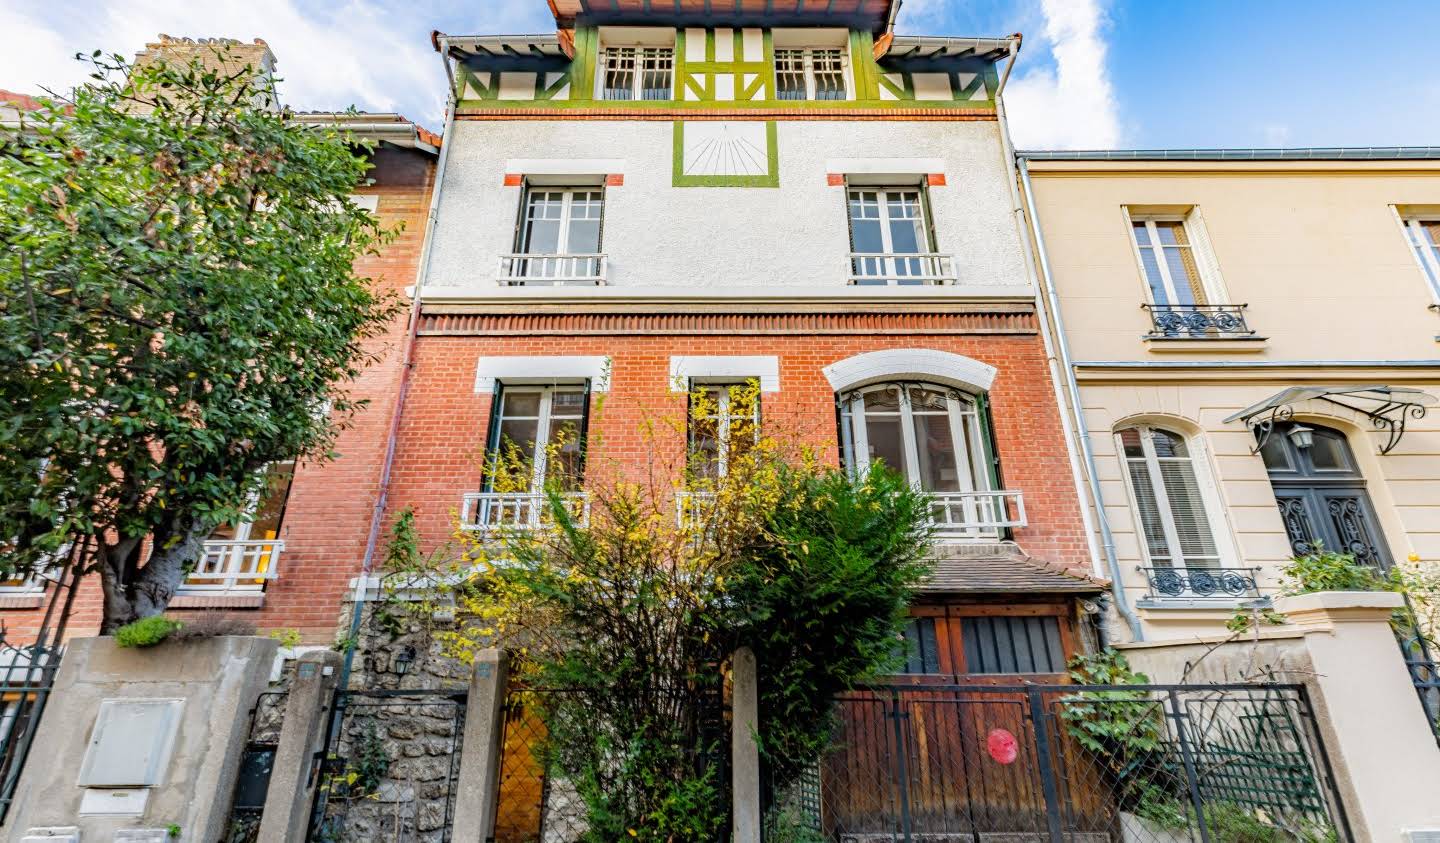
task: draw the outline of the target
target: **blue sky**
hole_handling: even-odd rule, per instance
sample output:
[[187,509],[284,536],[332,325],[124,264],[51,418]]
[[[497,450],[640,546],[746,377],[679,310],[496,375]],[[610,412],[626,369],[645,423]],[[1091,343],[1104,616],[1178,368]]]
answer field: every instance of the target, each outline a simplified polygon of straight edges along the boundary
[[[899,27],[905,33],[976,35],[1026,34],[1025,46],[1007,97],[1017,144],[1023,147],[1138,147],[1440,145],[1440,15],[1433,0],[1382,0],[1358,7],[1332,0],[905,0]],[[443,95],[441,63],[427,41],[431,28],[454,34],[544,32],[553,27],[542,0],[0,0],[0,87],[30,93],[44,87],[63,89],[84,80],[84,69],[68,57],[98,47],[130,55],[157,34],[265,38],[278,56],[284,96],[295,108],[397,110],[438,129]]]

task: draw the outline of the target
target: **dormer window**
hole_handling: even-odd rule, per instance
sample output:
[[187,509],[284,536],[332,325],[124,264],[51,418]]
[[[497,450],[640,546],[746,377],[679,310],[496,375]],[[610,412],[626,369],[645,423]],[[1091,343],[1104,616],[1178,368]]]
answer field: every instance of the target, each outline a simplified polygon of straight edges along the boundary
[[776,49],[775,54],[775,63],[777,98],[781,100],[843,100],[847,98],[843,56],[843,51],[839,49]]
[[604,100],[673,100],[674,48],[634,46],[630,47],[606,47],[600,51],[600,78],[602,82],[600,98]]

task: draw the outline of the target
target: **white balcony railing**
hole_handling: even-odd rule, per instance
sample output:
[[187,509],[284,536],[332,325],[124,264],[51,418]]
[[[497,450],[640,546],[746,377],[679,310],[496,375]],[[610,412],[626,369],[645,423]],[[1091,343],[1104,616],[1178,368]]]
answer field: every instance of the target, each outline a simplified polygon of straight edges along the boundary
[[[468,493],[463,496],[460,517],[461,529],[483,532],[497,530],[533,530],[552,523],[549,507],[549,496],[543,493],[488,493]],[[581,526],[588,526],[590,511],[588,495],[582,492],[562,494],[562,499],[576,523]]]
[[279,558],[284,548],[283,540],[272,539],[268,540],[213,540],[205,542],[202,554],[193,571],[188,574],[182,588],[187,591],[247,589],[252,590],[262,588],[264,580],[277,579]]
[[716,499],[716,492],[701,492],[677,491],[675,500],[677,525],[680,530],[689,530],[698,527],[708,515],[708,511]]
[[930,508],[931,516],[936,528],[936,536],[943,540],[966,539],[998,539],[1003,529],[1026,526],[1027,522],[1022,492],[1017,491],[940,492],[933,494]]
[[953,255],[936,253],[898,254],[876,253],[851,253],[849,257],[849,268],[848,282],[852,285],[941,285],[954,284],[957,279],[954,269]]
[[515,286],[571,286],[602,285],[606,284],[607,258],[606,254],[510,254],[500,256],[497,278],[500,284]]

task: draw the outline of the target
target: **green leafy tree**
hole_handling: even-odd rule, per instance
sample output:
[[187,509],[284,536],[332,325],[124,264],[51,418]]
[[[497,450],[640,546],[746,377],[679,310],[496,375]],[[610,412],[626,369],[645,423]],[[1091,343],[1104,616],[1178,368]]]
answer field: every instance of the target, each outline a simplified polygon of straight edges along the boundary
[[216,525],[237,520],[264,483],[265,466],[287,459],[328,459],[337,432],[360,404],[345,387],[375,357],[372,344],[400,306],[354,272],[353,262],[391,237],[371,214],[347,201],[369,166],[350,138],[301,124],[275,108],[271,80],[231,59],[218,45],[219,60],[131,65],[118,56],[90,58],[96,72],[67,102],[48,102],[18,131],[0,135],[0,458],[0,539],[8,544],[0,563],[6,574],[30,572],[61,558],[102,579],[105,631],[162,612]]
[[[878,465],[861,477],[822,464],[778,422],[759,433],[750,425],[759,385],[732,387],[728,461],[722,473],[700,448],[684,466],[667,466],[659,456],[642,478],[626,474],[592,437],[588,451],[589,521],[550,484],[541,528],[462,533],[463,551],[444,582],[456,582],[457,624],[438,637],[451,654],[470,658],[480,647],[505,646],[517,656],[516,677],[528,688],[525,706],[543,722],[546,736],[534,762],[573,788],[585,810],[586,841],[704,841],[720,836],[728,816],[729,784],[723,759],[730,749],[722,705],[730,656],[744,646],[757,656],[761,743],[771,784],[778,792],[820,757],[832,738],[836,695],[870,679],[893,663],[908,602],[928,570],[929,499],[897,474]],[[491,476],[530,478],[532,466],[505,465],[519,454],[513,449],[492,458]],[[691,430],[714,413],[703,391],[691,396]],[[684,420],[660,420],[644,433],[685,430]],[[650,439],[650,454],[666,454],[664,439]]]

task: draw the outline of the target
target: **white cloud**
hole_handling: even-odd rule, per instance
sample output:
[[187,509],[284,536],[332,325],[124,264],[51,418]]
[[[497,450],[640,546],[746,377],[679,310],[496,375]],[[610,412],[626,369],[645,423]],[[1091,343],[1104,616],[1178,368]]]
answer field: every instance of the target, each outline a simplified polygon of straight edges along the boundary
[[[1004,93],[1014,142],[1021,149],[1060,148],[1113,148],[1119,146],[1122,136],[1118,108],[1106,66],[1107,43],[1102,33],[1107,23],[1101,0],[1040,0],[1044,24],[1041,37],[1054,58],[1054,67],[1039,68],[1013,76]],[[1026,53],[1021,53],[1020,66],[1024,66]]]
[[0,33],[4,33],[4,47],[0,51],[0,88],[27,94],[38,94],[47,89],[62,93],[85,79],[87,75],[85,68],[73,59],[73,54],[80,48],[70,43],[58,32],[50,28],[35,16],[8,5],[0,4]]
[[457,14],[452,3],[405,0],[344,0],[340,2],[311,2],[307,0],[75,0],[22,10],[0,0],[0,33],[4,33],[4,49],[0,49],[0,87],[30,94],[46,88],[63,91],[85,80],[88,66],[73,60],[73,54],[99,48],[132,56],[160,33],[189,37],[228,37],[246,41],[263,37],[277,56],[283,101],[299,110],[337,110],[353,105],[367,111],[399,111],[438,130],[443,113],[444,76],[439,56],[430,48],[428,34],[433,25],[465,32],[510,29],[545,31],[550,15],[534,0],[486,0]]
[[1272,148],[1282,148],[1289,145],[1292,133],[1289,125],[1279,124],[1265,124],[1260,127],[1264,146]]

